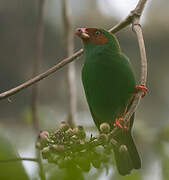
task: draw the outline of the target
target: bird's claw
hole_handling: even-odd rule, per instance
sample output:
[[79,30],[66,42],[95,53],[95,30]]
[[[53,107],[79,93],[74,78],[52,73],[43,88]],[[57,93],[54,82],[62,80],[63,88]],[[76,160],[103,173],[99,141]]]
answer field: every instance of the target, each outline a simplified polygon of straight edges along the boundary
[[148,89],[147,88],[144,84],[139,84],[141,85],[136,86],[135,90],[136,92],[141,91],[143,92],[141,97],[143,98],[145,96]]
[[120,119],[116,119],[114,125],[114,127],[119,127],[123,130],[128,130],[128,128],[125,124],[125,122],[123,118],[118,118]]

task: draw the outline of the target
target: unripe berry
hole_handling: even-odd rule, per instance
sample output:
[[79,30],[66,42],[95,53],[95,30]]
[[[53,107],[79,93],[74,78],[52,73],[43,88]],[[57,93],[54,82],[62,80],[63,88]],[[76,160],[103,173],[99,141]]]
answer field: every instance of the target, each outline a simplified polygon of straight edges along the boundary
[[110,131],[110,125],[107,123],[102,123],[100,126],[100,131],[103,133],[109,133]]
[[42,150],[42,155],[43,159],[47,159],[49,157],[50,153],[50,148],[48,147],[44,147]]
[[121,145],[119,148],[119,152],[122,153],[128,153],[128,149],[126,145]]
[[52,147],[55,151],[60,152],[64,151],[65,149],[63,145],[58,145],[54,144],[56,145],[52,145]]
[[63,132],[67,131],[69,128],[69,124],[65,122],[61,122],[60,127],[59,125],[59,130],[61,130]]
[[74,127],[73,131],[76,136],[81,139],[85,139],[86,135],[85,130],[84,132],[83,126],[79,126],[75,128]]
[[70,128],[66,131],[67,136],[72,137],[74,134],[73,130]]

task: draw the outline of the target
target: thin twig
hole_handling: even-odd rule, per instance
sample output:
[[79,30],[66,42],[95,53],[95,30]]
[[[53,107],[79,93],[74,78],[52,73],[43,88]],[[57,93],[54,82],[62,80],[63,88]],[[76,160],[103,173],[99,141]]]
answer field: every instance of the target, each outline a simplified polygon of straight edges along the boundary
[[[15,94],[23,89],[28,87],[37,82],[45,78],[56,71],[60,69],[67,64],[71,62],[81,55],[83,54],[83,49],[80,49],[80,50],[76,52],[71,56],[67,58],[64,59],[54,66],[45,72],[33,78],[18,86],[0,94],[0,99],[4,99]],[[126,27],[127,25],[131,24],[131,21],[127,20],[129,19],[127,17],[125,20],[115,26],[111,29],[109,30],[114,33],[115,33]],[[134,11],[136,12],[136,14],[134,13],[131,12],[130,15],[129,15],[131,19],[137,14],[139,15],[141,13],[142,13],[144,6],[147,0],[140,0]],[[131,13],[132,13],[132,15],[131,17]]]
[[36,158],[27,158],[21,157],[23,158],[19,157],[17,158],[13,158],[2,160],[0,160],[0,163],[6,163],[20,161],[29,161],[38,162],[38,159]]
[[[67,80],[69,97],[68,100],[68,120],[67,120],[70,126],[73,127],[75,126],[76,105],[76,91],[75,70],[75,62],[71,62],[73,63],[68,64],[67,69]],[[66,47],[66,56],[68,57],[72,55],[73,53],[74,48],[73,35],[73,31],[72,26],[70,21],[70,17],[68,9],[68,0],[62,0],[62,9],[64,28],[64,34],[65,42],[64,47]]]
[[54,66],[50,68],[50,69],[45,72],[40,74],[41,75],[36,76],[33,78],[18,86],[2,93],[0,95],[0,99],[4,99],[13,95],[26,88],[43,79],[47,77],[51,74],[62,68],[62,67],[71,62],[81,55],[82,55],[83,51],[83,49],[81,49],[75,53],[71,56],[67,58],[64,59]]
[[132,11],[130,13],[125,19],[110,29],[109,32],[115,33],[126,27],[131,24],[132,24],[133,20],[133,19],[136,15],[140,17],[141,16],[145,5],[147,1],[148,0],[139,0],[139,1],[135,9]]

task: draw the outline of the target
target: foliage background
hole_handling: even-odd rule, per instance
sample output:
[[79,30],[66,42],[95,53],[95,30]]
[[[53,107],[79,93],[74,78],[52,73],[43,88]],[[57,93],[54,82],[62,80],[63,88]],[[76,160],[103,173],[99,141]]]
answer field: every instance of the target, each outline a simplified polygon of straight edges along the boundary
[[[120,179],[131,179],[146,180],[151,178],[161,180],[168,179],[169,159],[169,146],[168,142],[169,138],[169,99],[168,95],[169,87],[169,73],[168,69],[169,65],[169,38],[168,34],[169,28],[168,18],[169,0],[155,0],[149,2],[144,14],[142,21],[143,30],[147,53],[148,65],[148,93],[138,109],[134,127],[134,134],[142,159],[143,169],[127,177],[119,177],[115,170],[110,170],[107,176],[105,172],[99,172],[94,169],[88,174],[85,174],[87,179],[112,179],[112,177]],[[0,72],[1,92],[5,91],[32,77],[32,68],[35,57],[35,33],[36,29],[38,1],[31,0],[27,1],[23,0],[2,0],[0,3],[0,57],[1,61]],[[0,102],[0,127],[1,137],[10,142],[20,156],[34,157],[35,153],[34,143],[36,138],[36,135],[32,128],[30,112],[30,108],[31,86],[29,88],[13,96],[10,103],[5,99]],[[65,72],[66,67],[40,82],[39,110],[40,124],[42,129],[52,128],[66,118],[68,96]],[[121,18],[126,16],[131,9],[135,7],[137,0],[126,0],[131,6],[131,8],[124,7],[125,1],[119,1],[118,5],[123,11],[116,8],[114,0],[114,5],[110,6],[109,1],[96,0],[76,1],[70,0],[69,4],[71,11],[71,19],[74,27],[98,26],[108,29],[117,23]],[[58,62],[61,59],[65,57],[64,37],[63,24],[61,14],[61,0],[51,0],[45,2],[45,22],[43,54],[43,58],[41,68],[42,72]],[[80,73],[83,62],[83,57],[76,62],[76,84],[78,92],[77,104],[78,102],[77,124],[86,125],[87,130],[90,126],[95,131],[94,126],[85,99],[80,77]],[[137,76],[139,76],[139,53],[136,38],[134,34],[129,27],[117,33],[119,41],[124,52],[130,57]],[[38,179],[37,166],[34,162],[22,162],[26,170],[23,175],[24,179],[28,178],[33,179]],[[46,165],[45,169],[48,173],[48,178],[52,179],[52,174],[56,172],[55,167]],[[10,168],[10,164],[0,164],[0,175],[5,169]],[[75,38],[75,49],[78,50],[81,46],[80,41]],[[0,156],[7,157],[0,150]],[[1,145],[5,142],[1,139]],[[61,176],[63,172],[59,171]]]

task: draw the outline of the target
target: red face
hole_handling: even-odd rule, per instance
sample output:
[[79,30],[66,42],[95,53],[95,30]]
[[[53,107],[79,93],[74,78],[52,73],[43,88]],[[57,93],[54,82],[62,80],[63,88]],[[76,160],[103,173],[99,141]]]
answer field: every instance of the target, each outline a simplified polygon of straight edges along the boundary
[[96,44],[105,44],[108,40],[108,39],[99,29],[95,28],[77,28],[75,32],[76,35],[82,39],[84,43],[89,42]]

